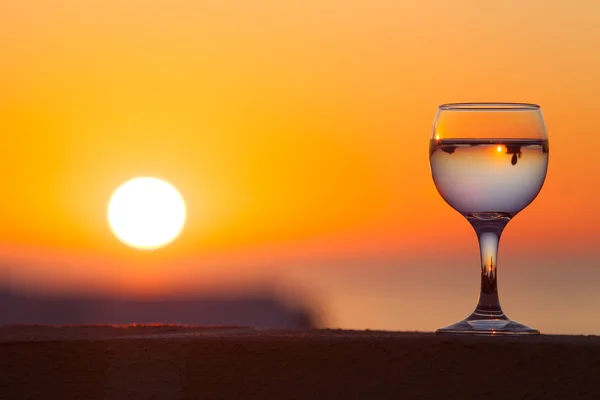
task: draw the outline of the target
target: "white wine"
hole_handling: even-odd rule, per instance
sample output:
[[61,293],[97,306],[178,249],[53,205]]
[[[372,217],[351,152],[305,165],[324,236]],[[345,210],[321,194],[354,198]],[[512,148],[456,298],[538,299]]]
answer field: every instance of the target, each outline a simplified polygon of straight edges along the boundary
[[436,334],[539,335],[539,330],[509,319],[501,309],[498,293],[498,247],[500,238],[505,228],[512,218],[526,207],[536,198],[544,183],[548,169],[549,155],[549,142],[543,117],[539,105],[522,103],[452,103],[439,106],[430,139],[430,166],[433,180],[439,193],[448,204],[464,216],[473,228],[478,238],[480,254],[480,296],[474,311],[465,319],[436,330]]
[[548,165],[549,149],[548,140],[504,139],[430,139],[430,160],[431,172],[437,189],[446,202],[459,212],[467,217],[503,216],[511,218],[533,201],[541,189],[545,179]]

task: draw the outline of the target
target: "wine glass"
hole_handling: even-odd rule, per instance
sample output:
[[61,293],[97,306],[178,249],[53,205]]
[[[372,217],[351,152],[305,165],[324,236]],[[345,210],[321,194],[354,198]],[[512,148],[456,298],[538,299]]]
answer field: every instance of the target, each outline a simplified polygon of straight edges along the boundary
[[499,302],[497,283],[497,257],[499,240],[503,230],[509,221],[535,199],[542,187],[546,176],[549,156],[549,144],[544,120],[539,106],[534,104],[516,103],[455,103],[439,105],[430,140],[429,156],[431,172],[436,188],[444,200],[469,221],[478,236],[481,258],[481,284],[479,300],[475,310],[465,319],[437,330],[436,334],[501,334],[510,335],[539,334],[538,330],[511,320],[503,312]]

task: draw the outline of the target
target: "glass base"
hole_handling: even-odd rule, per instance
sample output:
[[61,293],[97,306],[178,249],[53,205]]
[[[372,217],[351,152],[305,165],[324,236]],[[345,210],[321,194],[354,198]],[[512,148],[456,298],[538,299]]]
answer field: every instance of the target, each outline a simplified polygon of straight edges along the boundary
[[491,317],[473,313],[468,318],[445,327],[437,329],[435,333],[439,335],[443,334],[458,335],[462,334],[467,335],[501,335],[506,336],[511,335],[515,336],[528,335],[540,335],[539,330],[508,319],[505,315]]

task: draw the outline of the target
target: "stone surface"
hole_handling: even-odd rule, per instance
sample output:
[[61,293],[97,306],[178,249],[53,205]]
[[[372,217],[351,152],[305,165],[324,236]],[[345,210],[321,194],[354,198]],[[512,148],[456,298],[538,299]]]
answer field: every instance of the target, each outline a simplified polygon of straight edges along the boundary
[[593,336],[482,337],[437,336],[427,333],[326,330],[294,331],[266,331],[237,327],[132,326],[47,327],[0,327],[0,398],[5,399],[250,399],[400,399],[533,399],[600,398],[600,338]]

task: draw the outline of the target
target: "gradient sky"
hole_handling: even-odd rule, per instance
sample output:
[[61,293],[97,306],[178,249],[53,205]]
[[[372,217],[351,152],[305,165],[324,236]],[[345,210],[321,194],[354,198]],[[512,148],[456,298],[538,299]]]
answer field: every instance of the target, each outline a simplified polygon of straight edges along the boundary
[[[480,1],[322,0],[282,1],[147,1],[24,0],[0,3],[0,183],[0,267],[12,286],[23,290],[128,293],[139,295],[206,289],[271,280],[306,292],[323,310],[331,327],[432,330],[468,315],[478,296],[479,265],[476,238],[467,222],[439,198],[428,170],[428,139],[438,104],[461,101],[518,101],[540,103],[549,130],[550,163],[547,181],[538,198],[508,226],[501,242],[499,261],[499,295],[508,315],[547,332],[600,333],[600,273],[595,250],[600,236],[598,135],[594,127],[600,111],[600,3],[592,0],[571,3],[554,0],[484,2]],[[109,196],[119,184],[135,176],[152,176],[168,180],[180,190],[188,206],[188,221],[182,236],[173,244],[156,252],[142,252],[123,246],[111,233],[105,217]]]

